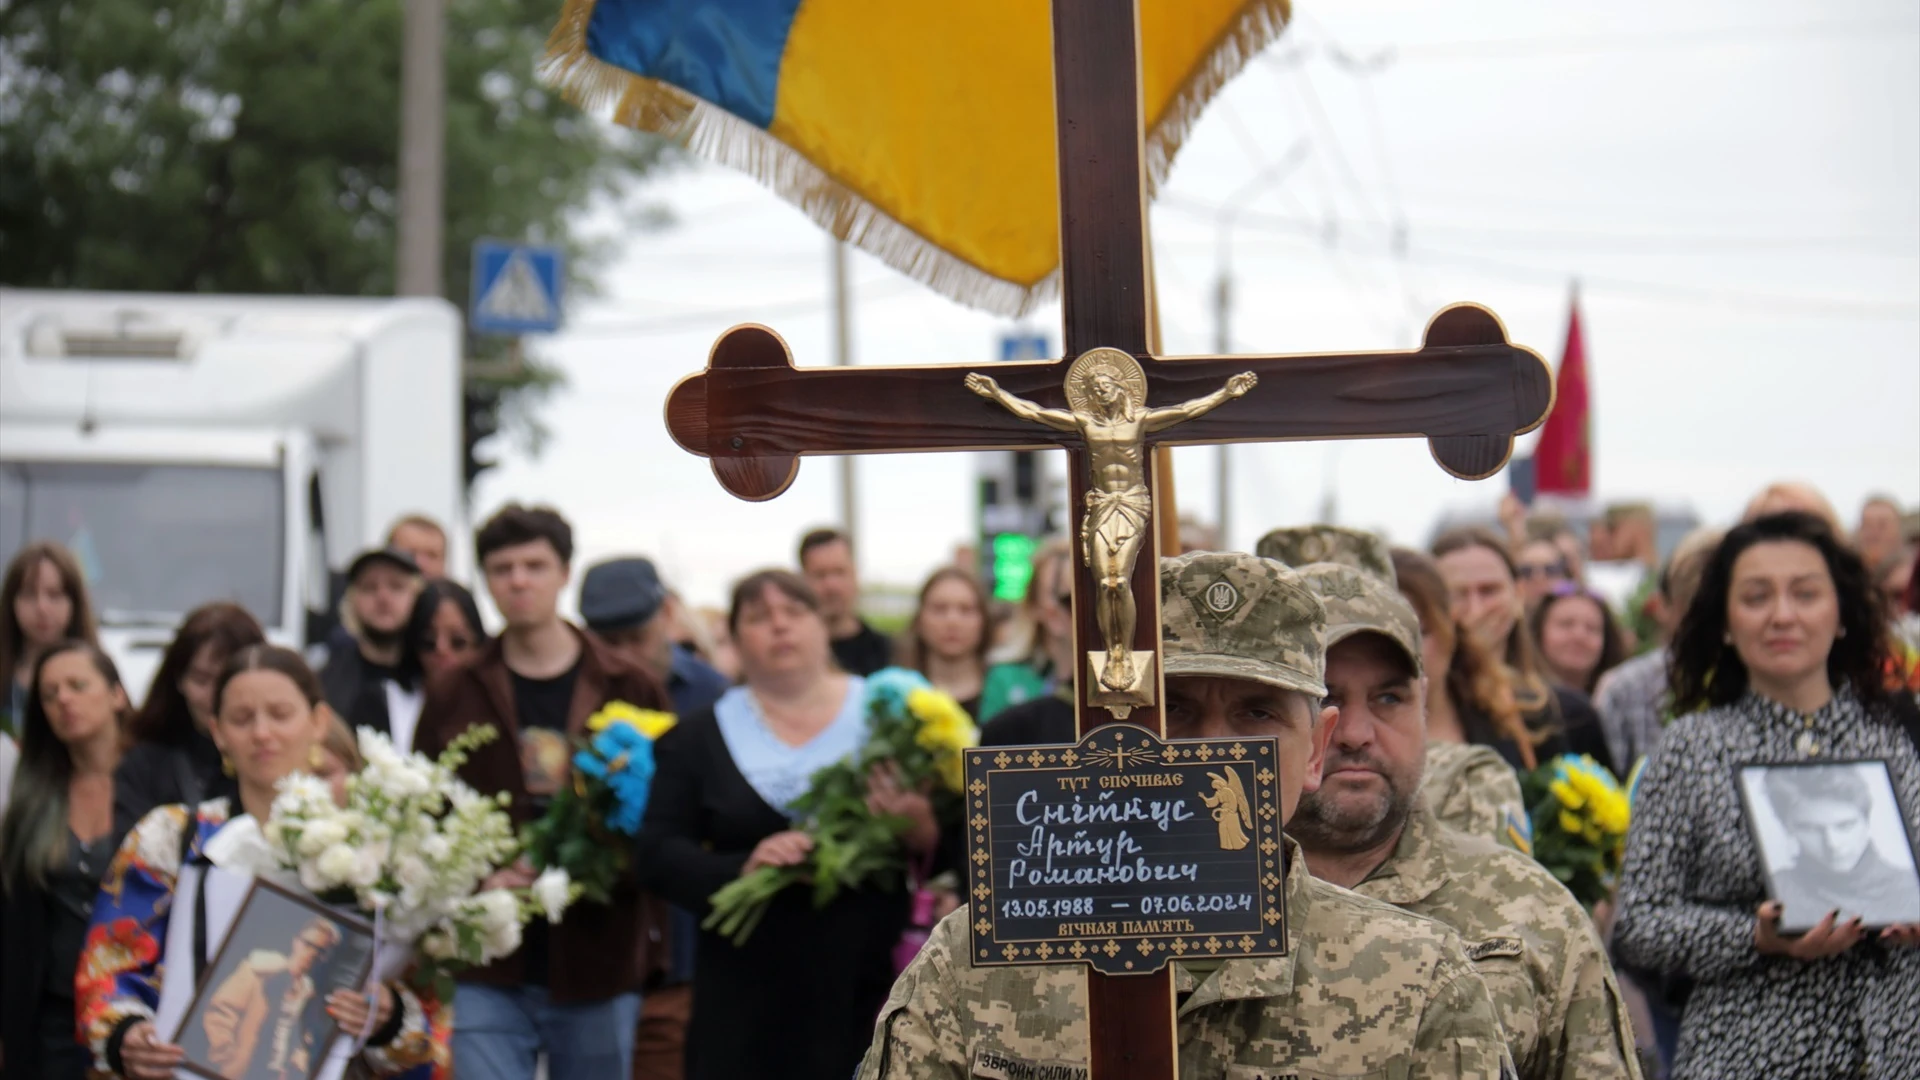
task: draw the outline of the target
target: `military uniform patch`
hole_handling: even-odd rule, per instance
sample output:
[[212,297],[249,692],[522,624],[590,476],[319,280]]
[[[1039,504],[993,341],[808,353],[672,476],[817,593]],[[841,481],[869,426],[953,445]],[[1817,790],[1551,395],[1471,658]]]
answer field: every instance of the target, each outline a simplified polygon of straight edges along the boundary
[[1036,1061],[1018,1057],[994,1049],[980,1048],[975,1053],[972,1065],[972,1076],[984,1080],[1088,1080],[1089,1070],[1085,1064]]
[[1240,592],[1230,583],[1224,580],[1219,580],[1206,589],[1205,598],[1208,607],[1216,613],[1224,614],[1232,612],[1241,602]]
[[1512,937],[1497,936],[1478,941],[1465,942],[1465,950],[1470,960],[1478,962],[1494,958],[1514,958],[1524,955],[1524,946],[1520,939]]

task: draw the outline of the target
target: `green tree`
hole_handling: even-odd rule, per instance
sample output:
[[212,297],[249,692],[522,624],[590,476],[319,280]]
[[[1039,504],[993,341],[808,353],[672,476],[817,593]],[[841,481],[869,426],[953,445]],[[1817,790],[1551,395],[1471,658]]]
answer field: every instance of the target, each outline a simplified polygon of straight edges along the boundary
[[[394,289],[402,0],[87,0],[0,0],[0,281],[28,287],[242,293],[386,295]],[[663,144],[596,121],[541,86],[534,71],[561,0],[448,0],[445,293],[464,309],[469,288],[471,244],[481,236],[530,239],[564,247],[575,290],[588,288],[605,252],[579,225],[588,207],[613,204],[626,220],[654,224],[662,215],[635,206],[634,181],[662,162]],[[559,380],[557,371],[541,363],[502,364],[505,343],[475,338],[467,352],[487,374],[469,380],[464,414],[467,480],[491,465],[474,447],[496,431],[537,447],[543,433],[531,407]]]

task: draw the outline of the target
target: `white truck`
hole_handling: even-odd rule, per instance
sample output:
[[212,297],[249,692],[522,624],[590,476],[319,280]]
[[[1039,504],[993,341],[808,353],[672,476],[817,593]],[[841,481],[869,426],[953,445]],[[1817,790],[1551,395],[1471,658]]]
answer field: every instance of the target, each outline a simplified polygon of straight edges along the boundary
[[70,547],[86,572],[106,646],[138,701],[183,613],[211,599],[234,600],[253,612],[276,643],[302,647],[328,623],[338,570],[360,549],[380,543],[393,518],[424,513],[450,528],[450,558],[465,552],[461,425],[461,319],[452,305],[438,299],[353,299],[0,290],[0,566],[27,542],[51,538]]

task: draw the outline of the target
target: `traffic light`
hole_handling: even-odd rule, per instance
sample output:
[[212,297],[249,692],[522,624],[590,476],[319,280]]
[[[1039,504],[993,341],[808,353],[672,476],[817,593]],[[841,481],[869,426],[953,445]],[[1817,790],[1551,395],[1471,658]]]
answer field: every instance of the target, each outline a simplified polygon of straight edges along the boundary
[[1023,599],[1033,572],[1033,557],[1038,545],[1037,538],[1019,533],[1001,533],[992,537],[990,548],[992,593],[995,599],[1017,602]]

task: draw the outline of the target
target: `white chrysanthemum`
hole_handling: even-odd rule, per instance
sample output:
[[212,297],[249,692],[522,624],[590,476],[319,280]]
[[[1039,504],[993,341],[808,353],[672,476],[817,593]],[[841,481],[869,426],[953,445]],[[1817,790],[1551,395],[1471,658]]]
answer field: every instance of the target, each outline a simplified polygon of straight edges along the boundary
[[451,930],[443,927],[436,927],[429,930],[420,938],[419,945],[422,953],[429,958],[438,961],[450,960],[457,955],[457,943],[455,935]]
[[329,848],[346,842],[349,837],[348,830],[336,816],[310,821],[302,831],[296,849],[301,858],[315,858]]
[[431,868],[420,858],[410,855],[403,855],[396,862],[394,869],[395,880],[404,888],[419,893],[423,893],[434,884],[434,876]]
[[[330,889],[349,882],[356,869],[358,858],[354,849],[342,844],[337,844],[323,851],[311,864],[314,868],[320,880],[326,882],[325,888]],[[303,865],[303,883],[306,878]]]
[[532,894],[542,907],[550,923],[560,924],[564,912],[571,902],[571,879],[563,868],[553,867],[545,870],[537,877],[531,887]]

